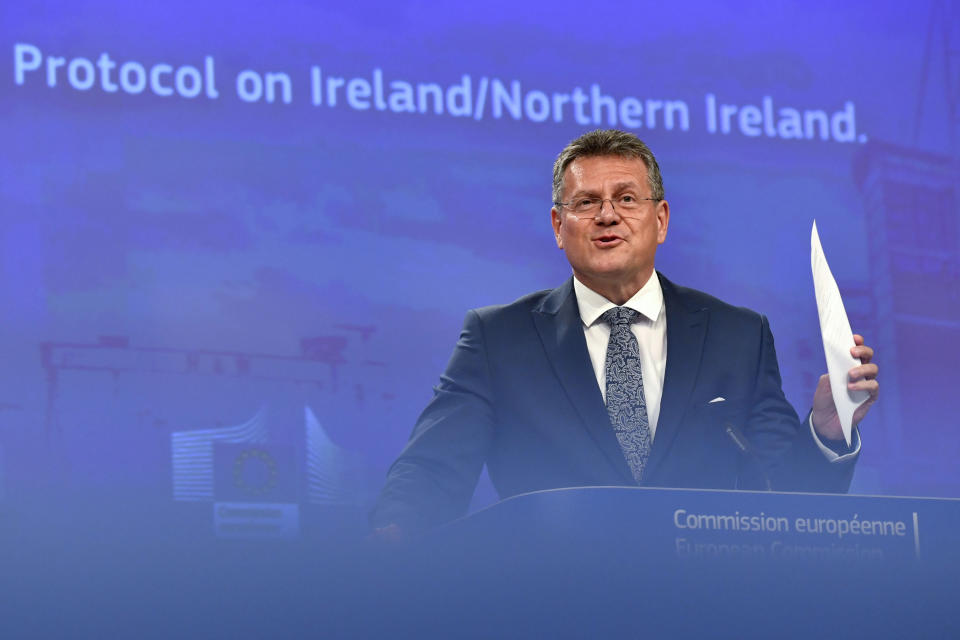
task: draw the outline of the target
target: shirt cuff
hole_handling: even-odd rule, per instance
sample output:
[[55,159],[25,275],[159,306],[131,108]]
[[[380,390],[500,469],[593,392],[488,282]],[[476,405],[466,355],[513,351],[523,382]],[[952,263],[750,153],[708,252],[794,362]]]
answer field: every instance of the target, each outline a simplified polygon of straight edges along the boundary
[[813,425],[811,412],[808,418],[808,422],[810,430],[815,442],[828,461],[832,463],[837,463],[846,461],[856,457],[860,453],[861,443],[858,426],[855,426],[851,435],[851,440],[850,451],[843,454],[839,454],[824,444],[815,430]]

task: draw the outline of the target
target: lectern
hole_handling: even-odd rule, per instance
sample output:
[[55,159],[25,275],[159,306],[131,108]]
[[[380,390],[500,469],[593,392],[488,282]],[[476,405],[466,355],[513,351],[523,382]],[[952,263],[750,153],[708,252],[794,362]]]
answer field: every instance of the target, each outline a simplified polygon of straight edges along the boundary
[[383,568],[391,574],[376,595],[394,618],[383,627],[414,632],[425,637],[623,637],[636,638],[719,637],[958,637],[959,565],[960,500],[757,492],[607,487],[550,490],[513,497],[427,534]]

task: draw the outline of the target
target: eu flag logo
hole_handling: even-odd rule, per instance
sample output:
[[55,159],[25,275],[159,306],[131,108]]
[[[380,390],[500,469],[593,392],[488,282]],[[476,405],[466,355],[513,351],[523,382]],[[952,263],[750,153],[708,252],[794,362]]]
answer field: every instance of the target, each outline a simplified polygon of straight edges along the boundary
[[298,467],[295,446],[279,443],[228,443],[216,442],[214,446],[214,499],[218,502],[298,503]]

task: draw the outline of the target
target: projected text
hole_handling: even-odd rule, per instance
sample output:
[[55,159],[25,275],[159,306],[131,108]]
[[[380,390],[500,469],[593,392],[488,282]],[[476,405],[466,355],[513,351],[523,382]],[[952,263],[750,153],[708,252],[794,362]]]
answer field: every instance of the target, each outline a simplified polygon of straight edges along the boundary
[[[229,74],[234,91],[225,93],[243,103],[290,105],[298,100],[318,109],[348,109],[354,111],[462,118],[477,121],[520,121],[532,123],[572,123],[585,127],[608,127],[685,132],[692,131],[695,113],[690,104],[704,105],[699,118],[704,133],[717,136],[864,143],[868,137],[857,129],[855,104],[847,100],[839,109],[803,108],[777,103],[772,96],[760,96],[754,104],[734,104],[707,92],[703,101],[689,101],[680,97],[619,95],[604,90],[596,81],[550,91],[528,85],[521,79],[463,73],[457,81],[415,80],[391,76],[378,66],[365,75],[336,74],[319,65],[311,65],[306,73],[292,74],[282,70],[264,71],[244,69]],[[216,60],[208,55],[193,64],[121,60],[105,51],[94,57],[50,55],[31,43],[16,43],[13,48],[13,78],[16,85],[42,84],[51,89],[69,89],[82,92],[99,90],[105,93],[220,100]],[[297,78],[304,84],[299,91]]]

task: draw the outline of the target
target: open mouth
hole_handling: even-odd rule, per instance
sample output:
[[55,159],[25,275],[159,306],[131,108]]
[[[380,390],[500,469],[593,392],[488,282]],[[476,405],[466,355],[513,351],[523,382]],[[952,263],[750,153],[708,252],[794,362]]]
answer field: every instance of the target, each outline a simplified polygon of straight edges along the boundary
[[611,235],[604,235],[593,239],[592,241],[596,246],[603,247],[610,247],[615,246],[624,241],[619,236]]

